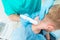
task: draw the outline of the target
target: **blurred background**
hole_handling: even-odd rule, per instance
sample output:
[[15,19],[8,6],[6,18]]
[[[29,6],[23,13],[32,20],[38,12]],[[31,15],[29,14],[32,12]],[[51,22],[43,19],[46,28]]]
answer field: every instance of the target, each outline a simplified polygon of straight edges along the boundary
[[[4,10],[1,0],[0,1],[0,35],[7,23],[11,22],[10,20],[9,20],[4,11]],[[55,5],[56,4],[60,4],[60,0],[56,0],[54,4]],[[14,23],[16,27],[17,25],[17,23],[16,22],[12,22],[13,23]],[[54,33],[58,34],[57,33],[59,32],[60,34],[60,31]],[[41,1],[44,3],[44,0]],[[10,26],[11,26],[11,25],[10,24]]]

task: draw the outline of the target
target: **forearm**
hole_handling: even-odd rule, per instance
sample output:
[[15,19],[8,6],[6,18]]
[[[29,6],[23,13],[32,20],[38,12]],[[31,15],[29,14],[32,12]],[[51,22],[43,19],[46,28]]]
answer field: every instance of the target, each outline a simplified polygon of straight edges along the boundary
[[17,15],[13,15],[15,14],[11,15],[8,17],[11,21],[15,21],[19,22],[20,21],[20,17]]

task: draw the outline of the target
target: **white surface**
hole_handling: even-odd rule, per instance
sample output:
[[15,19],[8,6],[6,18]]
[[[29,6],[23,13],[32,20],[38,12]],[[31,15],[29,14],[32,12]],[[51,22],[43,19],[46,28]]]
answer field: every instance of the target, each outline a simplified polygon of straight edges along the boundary
[[[5,29],[4,30],[1,34],[0,37],[7,38],[8,39],[10,37],[11,33],[13,30],[13,29],[17,28],[20,24],[19,23],[10,21],[6,15],[4,11],[4,10],[1,0],[0,1],[0,22],[2,22],[6,23]],[[7,35],[8,35],[8,36],[7,37]]]
[[7,22],[8,19],[7,18],[6,14],[5,14],[3,6],[1,0],[0,1],[0,22],[3,21],[3,22]]

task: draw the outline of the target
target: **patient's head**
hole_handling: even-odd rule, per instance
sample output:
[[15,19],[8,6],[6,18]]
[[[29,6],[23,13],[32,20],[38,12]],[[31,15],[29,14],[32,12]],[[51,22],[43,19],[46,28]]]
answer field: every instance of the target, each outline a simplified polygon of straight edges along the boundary
[[54,5],[54,6],[50,8],[49,12],[46,16],[43,21],[45,21],[45,22],[53,24],[56,29],[60,29],[60,4],[56,4],[58,5]]
[[[58,4],[53,6],[52,6],[49,11],[49,12],[42,21],[41,20],[39,25],[38,23],[37,27],[39,29],[44,28],[42,29],[46,29],[48,26],[48,28],[47,32],[49,30],[50,31],[54,30],[55,27],[55,30],[60,29],[60,4]],[[33,26],[35,29],[36,27],[35,28],[36,25],[33,25]],[[36,18],[37,20],[38,18]],[[37,22],[38,21],[39,23],[38,19]],[[40,33],[40,30],[39,31]]]

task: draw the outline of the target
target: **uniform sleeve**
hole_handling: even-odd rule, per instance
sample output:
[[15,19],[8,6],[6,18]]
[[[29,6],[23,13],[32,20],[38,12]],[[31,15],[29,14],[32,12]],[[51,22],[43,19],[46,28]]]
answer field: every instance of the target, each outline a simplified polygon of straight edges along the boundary
[[7,1],[8,0],[2,0],[2,1],[4,8],[6,15],[8,15],[8,16],[12,14],[16,14],[16,12],[11,8],[13,7],[9,5]]
[[45,0],[45,3],[41,5],[41,9],[39,15],[39,19],[42,20],[44,19],[46,14],[48,14],[49,10],[53,5],[55,0]]

